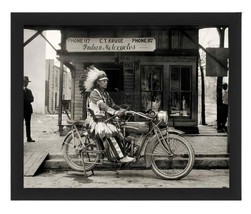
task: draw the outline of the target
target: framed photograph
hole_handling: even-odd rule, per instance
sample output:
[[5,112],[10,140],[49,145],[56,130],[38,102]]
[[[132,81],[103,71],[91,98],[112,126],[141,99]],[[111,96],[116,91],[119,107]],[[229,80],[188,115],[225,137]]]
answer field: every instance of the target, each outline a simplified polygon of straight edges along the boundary
[[241,200],[241,13],[11,13],[11,200]]

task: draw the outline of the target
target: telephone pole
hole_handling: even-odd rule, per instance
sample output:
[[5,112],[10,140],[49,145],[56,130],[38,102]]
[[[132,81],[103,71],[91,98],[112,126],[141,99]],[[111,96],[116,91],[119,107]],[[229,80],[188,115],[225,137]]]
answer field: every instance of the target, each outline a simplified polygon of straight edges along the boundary
[[[216,91],[217,97],[217,129],[218,131],[221,127],[220,128],[221,120],[221,114],[222,98],[222,82],[223,78],[222,76],[218,76],[217,79],[217,87]],[[219,47],[222,48],[224,47],[224,43],[225,31],[226,27],[219,27],[221,28],[217,28],[217,29],[219,36],[220,40]]]

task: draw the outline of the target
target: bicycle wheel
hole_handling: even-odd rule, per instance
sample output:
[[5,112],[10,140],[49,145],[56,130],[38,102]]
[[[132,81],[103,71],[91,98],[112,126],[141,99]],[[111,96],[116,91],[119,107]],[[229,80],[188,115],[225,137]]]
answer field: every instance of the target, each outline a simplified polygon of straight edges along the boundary
[[[192,170],[194,162],[195,156],[194,151],[192,147],[188,141],[184,138],[180,136],[173,134],[169,134],[168,143],[168,147],[170,150],[170,154],[157,139],[153,147],[151,164],[153,172],[160,177],[164,179],[169,179],[171,180],[180,179],[188,175],[191,170]],[[164,136],[166,139],[167,141],[167,136]]]
[[[67,139],[63,146],[63,154],[64,158],[67,163],[73,170],[80,171],[89,171],[94,168],[100,159],[101,157],[101,149],[100,144],[88,137],[88,136],[81,135],[82,143],[76,133],[74,133],[74,138],[72,133]],[[82,142],[84,143],[84,147],[83,148]],[[86,149],[81,149],[84,148]]]

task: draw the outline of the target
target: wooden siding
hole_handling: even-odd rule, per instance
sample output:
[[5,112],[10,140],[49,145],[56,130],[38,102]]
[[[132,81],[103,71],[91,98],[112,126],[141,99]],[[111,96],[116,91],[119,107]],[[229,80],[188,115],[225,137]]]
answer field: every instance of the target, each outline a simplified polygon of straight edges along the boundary
[[132,105],[132,107],[134,106],[134,102],[135,86],[135,76],[134,74],[132,75],[124,75],[124,103]]
[[76,70],[75,76],[74,79],[75,94],[74,95],[74,110],[73,119],[78,120],[78,119],[82,119],[83,115],[83,99],[80,92],[79,87],[79,78],[82,71],[83,70]]

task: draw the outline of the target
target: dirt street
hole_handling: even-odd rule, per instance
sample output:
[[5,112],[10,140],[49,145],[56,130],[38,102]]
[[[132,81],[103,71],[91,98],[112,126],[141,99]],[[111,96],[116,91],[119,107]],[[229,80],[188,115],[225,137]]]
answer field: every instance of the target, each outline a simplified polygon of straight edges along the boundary
[[164,180],[160,179],[150,170],[117,170],[115,171],[94,171],[95,174],[90,176],[86,178],[83,173],[74,171],[51,171],[43,172],[33,177],[24,177],[24,188],[229,188],[229,170],[192,170],[190,174],[186,177],[180,180]]
[[[31,132],[32,138],[36,140],[40,139],[54,136],[57,137],[59,136],[58,117],[57,113],[52,115],[48,114],[43,114],[33,113],[31,119]],[[63,122],[66,123],[67,119],[66,115],[63,115]],[[24,125],[24,142],[26,142],[25,126],[25,122]]]

